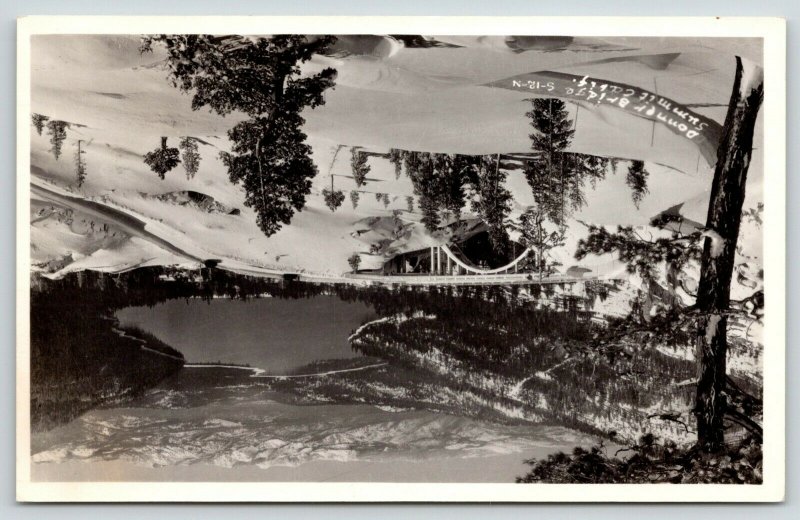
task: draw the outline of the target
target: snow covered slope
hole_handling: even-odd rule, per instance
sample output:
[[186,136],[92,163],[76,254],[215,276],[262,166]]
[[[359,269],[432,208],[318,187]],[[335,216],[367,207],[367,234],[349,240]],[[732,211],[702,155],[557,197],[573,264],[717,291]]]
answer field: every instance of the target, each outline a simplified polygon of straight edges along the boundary
[[[413,190],[407,177],[396,178],[391,163],[373,155],[367,190],[391,194],[388,207],[365,193],[354,210],[347,199],[335,214],[326,209],[321,194],[333,173],[336,187],[346,192],[356,187],[350,176],[350,146],[362,146],[377,153],[396,148],[435,152],[470,153],[526,152],[530,149],[526,94],[481,86],[487,82],[527,72],[547,70],[589,75],[632,84],[666,95],[721,123],[732,85],[734,64],[731,43],[716,40],[500,38],[438,36],[434,39],[454,46],[409,46],[395,39],[371,36],[342,38],[331,56],[319,56],[306,65],[308,72],[330,65],[338,70],[337,86],[326,94],[326,105],[304,113],[315,165],[320,169],[305,209],[269,239],[256,227],[254,213],[243,205],[243,191],[229,182],[218,152],[229,148],[225,132],[240,119],[235,115],[222,118],[205,110],[191,111],[189,98],[170,85],[161,66],[163,54],[138,54],[138,36],[35,36],[32,42],[32,111],[71,123],[61,159],[52,157],[48,135],[31,129],[32,181],[40,190],[33,195],[31,259],[39,268],[57,275],[76,269],[126,270],[136,265],[196,263],[201,259],[220,258],[224,267],[250,272],[297,272],[336,278],[349,269],[346,258],[354,252],[368,252],[369,245],[355,233],[371,217],[390,217],[393,210],[404,210]],[[653,123],[612,108],[570,104],[571,115],[577,118],[573,151],[647,161],[650,194],[637,210],[625,184],[626,164],[587,194],[588,204],[575,218],[592,223],[646,225],[654,214],[681,203],[703,222],[712,172],[692,143]],[[195,177],[187,180],[181,165],[161,180],[144,164],[141,156],[158,145],[160,136],[169,136],[171,147],[184,135],[199,138],[202,161]],[[102,205],[142,223],[141,234],[123,231],[121,222],[55,203],[46,191],[70,195]],[[755,208],[761,200],[762,159],[757,148],[750,170],[746,208]],[[507,183],[515,197],[515,216],[533,201],[529,189],[520,171],[511,171]],[[82,141],[89,176],[81,188],[76,187],[73,159],[78,139]],[[209,211],[200,204],[182,204],[176,194],[192,191],[232,211]],[[430,240],[421,228],[418,214],[403,212],[400,217],[412,227],[410,248]],[[584,227],[574,223],[562,255],[567,267]],[[736,43],[736,52],[760,62],[760,48],[755,40]],[[746,250],[760,252],[760,233],[747,231],[743,238]],[[616,268],[612,258],[584,261]]]

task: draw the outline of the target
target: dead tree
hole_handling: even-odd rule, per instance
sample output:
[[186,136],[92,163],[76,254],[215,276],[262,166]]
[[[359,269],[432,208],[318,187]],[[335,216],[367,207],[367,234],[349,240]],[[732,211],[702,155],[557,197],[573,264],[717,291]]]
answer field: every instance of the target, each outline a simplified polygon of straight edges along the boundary
[[698,377],[695,413],[698,433],[698,446],[707,451],[718,450],[723,444],[723,424],[726,408],[724,391],[726,382],[727,318],[730,300],[730,287],[744,199],[747,174],[752,153],[754,129],[758,113],[763,97],[763,70],[758,66],[737,57],[734,85],[718,150],[706,225],[706,236],[701,262],[701,270],[696,306],[701,316],[698,322],[696,342],[698,365]]

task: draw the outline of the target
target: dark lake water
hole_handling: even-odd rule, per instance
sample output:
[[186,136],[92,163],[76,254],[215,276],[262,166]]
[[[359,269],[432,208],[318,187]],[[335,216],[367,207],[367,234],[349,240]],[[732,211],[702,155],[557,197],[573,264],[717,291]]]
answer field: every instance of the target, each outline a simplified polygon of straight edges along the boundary
[[151,333],[166,343],[182,352],[188,363],[219,362],[245,364],[263,369],[270,373],[285,373],[318,360],[351,358],[361,356],[351,349],[348,338],[352,331],[365,322],[377,318],[374,312],[367,304],[343,301],[334,296],[320,296],[300,299],[263,298],[245,301],[224,299],[214,299],[209,302],[198,299],[187,300],[171,300],[152,307],[132,307],[116,312],[122,326],[137,326]]

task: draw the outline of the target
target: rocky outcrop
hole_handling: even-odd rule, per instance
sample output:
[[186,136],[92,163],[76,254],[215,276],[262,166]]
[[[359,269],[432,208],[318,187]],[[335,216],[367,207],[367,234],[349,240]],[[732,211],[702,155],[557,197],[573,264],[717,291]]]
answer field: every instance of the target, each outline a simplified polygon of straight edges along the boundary
[[210,196],[202,193],[190,190],[183,190],[185,191],[170,192],[159,195],[151,196],[160,201],[183,206],[187,206],[194,207],[207,213],[220,213],[232,215],[239,215],[241,211],[237,208],[232,208],[220,203]]

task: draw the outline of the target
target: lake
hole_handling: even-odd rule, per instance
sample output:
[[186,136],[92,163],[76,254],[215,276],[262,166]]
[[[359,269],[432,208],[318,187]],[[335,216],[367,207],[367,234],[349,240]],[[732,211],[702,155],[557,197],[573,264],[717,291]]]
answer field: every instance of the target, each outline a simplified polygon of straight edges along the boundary
[[[402,482],[511,482],[526,471],[525,459],[596,442],[594,437],[558,426],[467,416],[467,407],[460,409],[461,397],[444,380],[420,370],[380,362],[379,367],[343,375],[289,379],[254,378],[252,371],[221,367],[186,367],[133,399],[108,402],[59,427],[32,435],[33,479],[41,481],[108,480],[177,481],[349,481]],[[272,374],[287,374],[318,361],[363,357],[351,348],[348,337],[362,324],[378,319],[378,314],[366,303],[345,301],[333,295],[316,295],[306,298],[262,298],[245,301],[226,299],[173,299],[153,306],[127,307],[115,313],[123,327],[138,326],[183,353],[189,364],[217,363],[245,364]],[[403,401],[399,406],[387,405],[376,392],[387,392]],[[446,413],[435,406],[445,399],[454,413]],[[494,416],[491,402],[481,404],[487,417]],[[338,363],[367,365],[373,361],[362,359]],[[337,390],[326,395],[320,387]]]
[[151,333],[169,345],[182,352],[188,363],[203,363],[218,362],[247,365],[263,369],[270,374],[286,373],[315,361],[361,357],[350,346],[348,338],[352,331],[362,324],[377,317],[368,305],[358,302],[345,302],[334,296],[321,295],[299,299],[261,298],[244,301],[218,298],[206,302],[200,299],[172,300],[149,307],[130,307],[116,312],[122,326],[136,326]]

